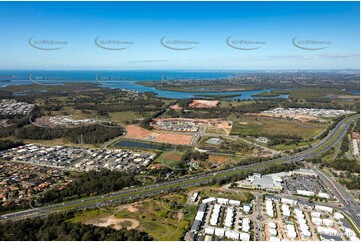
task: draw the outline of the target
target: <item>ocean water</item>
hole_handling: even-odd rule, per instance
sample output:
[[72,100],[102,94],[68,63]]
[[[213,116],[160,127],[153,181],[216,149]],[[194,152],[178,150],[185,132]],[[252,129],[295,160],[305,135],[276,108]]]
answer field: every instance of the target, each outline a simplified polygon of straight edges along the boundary
[[[44,70],[40,71],[18,70],[0,70],[0,87],[11,85],[15,85],[34,84],[46,86],[53,85],[58,85],[69,82],[89,83],[93,83],[105,88],[126,89],[141,92],[152,92],[156,94],[160,97],[180,99],[185,98],[193,98],[197,95],[208,95],[223,94],[238,95],[227,99],[233,100],[242,99],[240,100],[255,99],[252,95],[264,92],[268,92],[275,89],[269,89],[248,91],[226,92],[205,92],[199,93],[170,91],[158,90],[155,88],[144,86],[134,83],[140,81],[158,81],[162,80],[171,83],[175,80],[185,80],[196,79],[200,80],[233,77],[242,72],[226,71],[97,71],[93,70],[87,71],[53,71],[55,70],[48,71]],[[289,95],[281,95],[277,98],[287,98]],[[235,85],[237,84],[229,83]]]

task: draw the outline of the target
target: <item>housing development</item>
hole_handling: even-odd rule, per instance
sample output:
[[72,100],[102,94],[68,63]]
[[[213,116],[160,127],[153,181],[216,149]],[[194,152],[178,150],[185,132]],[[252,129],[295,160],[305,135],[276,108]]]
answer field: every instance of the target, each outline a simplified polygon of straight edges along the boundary
[[23,102],[17,102],[16,100],[10,99],[4,99],[0,100],[0,115],[3,116],[18,116],[16,115],[23,116],[27,116],[32,110],[34,108],[34,104],[31,104]]
[[273,241],[290,240],[314,241],[319,239],[327,241],[339,241],[344,240],[357,241],[358,238],[351,225],[339,211],[330,207],[282,197],[266,195],[262,197],[262,202],[251,201],[251,203],[243,204],[239,201],[228,199],[211,197],[201,200],[196,217],[190,230],[185,237],[188,240],[202,240],[209,241],[214,240],[218,241],[224,239],[242,241],[250,241],[257,234],[256,230],[260,225],[264,233],[261,240]]
[[31,144],[10,149],[6,152],[0,152],[4,160],[28,163],[41,165],[72,170],[86,171],[91,170],[108,169],[112,170],[116,169],[134,172],[142,167],[148,166],[153,160],[156,154],[146,153],[136,153],[130,150],[107,150],[103,149],[99,150],[91,149],[86,149],[77,147],[59,146],[49,147]]
[[359,47],[360,3],[352,1],[340,2],[286,1],[282,2],[222,1],[126,2],[108,1],[20,2],[0,2],[0,56],[0,241],[360,241],[360,62]]

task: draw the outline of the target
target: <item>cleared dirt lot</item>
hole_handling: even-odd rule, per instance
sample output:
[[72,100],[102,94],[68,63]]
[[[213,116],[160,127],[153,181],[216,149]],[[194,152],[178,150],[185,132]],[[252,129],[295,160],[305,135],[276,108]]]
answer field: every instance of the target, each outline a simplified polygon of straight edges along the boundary
[[230,157],[224,156],[210,155],[209,157],[209,161],[213,163],[220,164],[231,162],[233,160]]
[[136,125],[127,125],[126,127],[127,133],[125,137],[126,138],[143,140],[148,141],[158,142],[179,145],[188,145],[191,143],[193,135],[170,132],[153,131],[144,129]]
[[192,103],[189,104],[189,107],[194,108],[209,108],[216,107],[219,102],[219,100],[193,100]]
[[90,224],[101,227],[107,227],[109,226],[117,230],[121,229],[122,227],[128,229],[134,229],[138,227],[139,227],[139,221],[135,219],[125,218],[115,218],[114,215],[99,215],[99,216],[92,218],[88,219],[85,223],[86,224]]
[[180,110],[184,109],[177,104],[170,106],[170,109],[176,110]]

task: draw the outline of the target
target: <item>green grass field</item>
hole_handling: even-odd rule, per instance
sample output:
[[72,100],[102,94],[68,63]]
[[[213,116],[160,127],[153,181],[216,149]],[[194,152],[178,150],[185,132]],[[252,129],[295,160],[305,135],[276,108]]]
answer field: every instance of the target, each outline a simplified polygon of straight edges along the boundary
[[177,168],[180,162],[181,162],[182,154],[184,153],[177,151],[167,151],[165,152],[164,152],[156,158],[156,160],[152,163],[155,164],[162,164],[172,169],[173,168]]
[[131,111],[124,111],[122,112],[115,112],[109,113],[110,117],[111,120],[118,123],[124,123],[125,121],[129,121],[139,119],[145,118],[137,112]]
[[261,117],[243,116],[243,117],[234,122],[232,129],[231,134],[237,135],[248,136],[261,136],[284,135],[296,135],[301,137],[305,139],[311,138],[317,135],[327,127],[327,123],[314,123],[310,122],[306,124],[301,124],[296,121],[278,118],[266,117]]
[[220,134],[223,135],[227,134],[227,131],[225,129],[219,128],[207,127],[206,129],[206,133],[216,134]]
[[281,144],[273,146],[274,149],[282,151],[287,150],[294,149],[310,145],[314,142],[305,142],[307,141],[298,143],[290,144]]
[[115,218],[120,219],[130,219],[139,221],[139,226],[135,229],[149,233],[148,234],[156,240],[163,241],[170,241],[181,240],[184,233],[189,227],[193,221],[194,218],[197,211],[197,205],[191,206],[186,205],[187,196],[183,194],[170,194],[159,197],[145,200],[130,205],[134,209],[127,209],[128,205],[124,206],[107,208],[113,212],[102,211],[97,209],[79,212],[70,222],[76,222],[85,223],[90,220],[95,221],[107,215],[114,215]]

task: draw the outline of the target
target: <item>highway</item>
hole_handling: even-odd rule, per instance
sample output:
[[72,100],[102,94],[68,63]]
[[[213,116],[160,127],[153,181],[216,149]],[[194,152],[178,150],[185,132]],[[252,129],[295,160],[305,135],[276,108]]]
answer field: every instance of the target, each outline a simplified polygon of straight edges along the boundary
[[[215,178],[226,177],[236,174],[240,171],[250,169],[256,169],[265,165],[276,163],[289,163],[297,161],[302,161],[305,159],[319,156],[339,142],[347,132],[348,128],[357,117],[358,119],[358,115],[342,119],[329,134],[320,142],[309,149],[295,154],[254,164],[235,167],[225,170],[197,174],[192,176],[182,177],[182,178],[141,187],[130,188],[100,196],[89,197],[81,199],[73,200],[47,206],[11,213],[0,216],[0,221],[12,220],[16,220],[33,217],[40,217],[45,216],[51,213],[75,209],[81,210],[87,208],[92,208],[101,206],[105,206],[110,203],[116,203],[129,201],[158,194],[165,193],[171,189],[176,188],[186,188],[206,184]],[[351,215],[353,210],[350,209],[345,208]],[[352,218],[358,226],[359,220]]]

